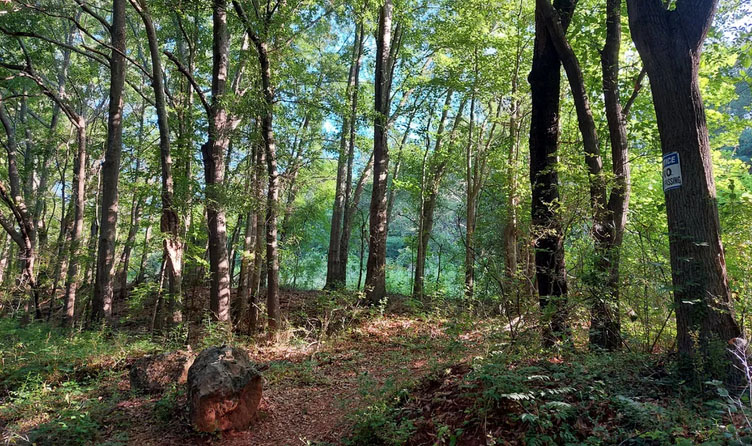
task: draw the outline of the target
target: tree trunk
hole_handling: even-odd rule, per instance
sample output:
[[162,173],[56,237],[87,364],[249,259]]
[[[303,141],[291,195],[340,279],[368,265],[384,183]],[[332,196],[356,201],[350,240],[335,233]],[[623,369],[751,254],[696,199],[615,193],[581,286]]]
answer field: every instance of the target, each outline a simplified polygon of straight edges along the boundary
[[368,161],[361,174],[350,201],[346,208],[343,220],[343,227],[340,245],[340,265],[342,269],[342,274],[346,277],[348,267],[350,239],[352,234],[352,230],[353,220],[358,209],[359,204],[366,181],[370,174],[373,167],[373,154],[371,154]]
[[9,264],[10,255],[12,251],[12,240],[10,234],[6,233],[6,236],[3,238],[2,251],[0,251],[0,285],[4,284],[4,280],[6,271]]
[[145,0],[132,0],[133,5],[141,17],[145,27],[148,41],[152,66],[152,84],[155,97],[155,105],[159,130],[160,163],[161,169],[161,195],[162,213],[160,223],[160,228],[163,235],[163,246],[169,285],[168,292],[168,316],[172,318],[172,323],[181,320],[180,310],[176,310],[176,304],[182,297],[182,269],[184,245],[180,237],[180,220],[174,205],[174,180],[172,172],[172,159],[169,123],[162,67],[156,31]]
[[[560,64],[558,56],[546,29],[545,21],[537,7],[535,25],[536,32],[531,73],[528,78],[531,89],[532,100],[530,138],[530,178],[532,194],[531,214],[535,253],[536,279],[540,302],[544,345],[549,346],[565,339],[569,330],[568,323],[566,270],[564,260],[564,236],[560,217],[557,212],[559,199],[558,160],[560,73]],[[562,25],[566,30],[573,7],[571,0],[556,0],[554,5],[562,17]]]
[[390,111],[392,74],[395,55],[392,51],[392,14],[393,6],[391,0],[386,0],[380,9],[376,52],[375,87],[374,149],[373,153],[374,161],[372,195],[369,216],[370,237],[365,286],[366,298],[370,304],[375,305],[382,301],[386,295],[386,253],[387,231],[387,206],[388,148],[388,119]]
[[15,221],[19,228],[18,232],[5,218],[0,219],[0,223],[20,248],[23,260],[22,274],[20,278],[20,285],[24,286],[28,284],[35,307],[35,318],[41,318],[41,312],[38,306],[39,297],[34,268],[36,257],[35,249],[36,229],[25,201],[24,202],[21,180],[16,161],[17,146],[14,127],[5,111],[4,99],[0,95],[0,120],[7,136],[7,140],[5,145],[7,156],[8,176],[10,184],[10,191],[6,190],[5,186],[0,182],[0,198],[12,212]]
[[230,277],[227,244],[227,226],[221,189],[225,179],[225,160],[230,140],[229,120],[224,101],[228,74],[229,56],[229,36],[227,26],[226,0],[213,0],[213,64],[211,105],[209,109],[209,136],[207,142],[201,147],[205,172],[207,203],[207,217],[209,233],[209,259],[211,276],[210,295],[210,310],[214,319],[221,322],[230,321]]
[[126,70],[126,61],[124,56],[126,51],[126,0],[113,0],[113,7],[111,31],[111,42],[113,49],[110,58],[110,90],[107,139],[104,162],[102,166],[102,196],[99,237],[94,294],[92,305],[92,322],[97,322],[103,319],[109,320],[112,315],[115,246],[118,214],[118,185],[122,147],[123,113],[123,92]]
[[[143,203],[143,197],[135,190],[131,205],[130,220],[128,233],[120,256],[119,267],[120,271],[118,276],[120,289],[119,299],[125,299],[127,295],[127,282],[130,265],[131,256],[134,246],[137,233],[138,233],[141,214],[141,210]],[[132,181],[136,182],[135,178],[140,167],[140,162],[137,161],[136,173]]]
[[279,303],[279,272],[277,226],[277,209],[279,197],[279,179],[276,160],[276,144],[275,144],[272,124],[273,90],[269,82],[271,72],[267,60],[267,64],[262,64],[262,71],[267,74],[261,78],[266,79],[265,86],[265,98],[267,110],[262,118],[262,132],[265,146],[268,181],[266,212],[266,250],[267,272],[267,307],[268,325],[270,333],[276,331],[280,324]]
[[79,283],[77,277],[79,266],[80,250],[83,234],[85,201],[87,153],[86,144],[86,122],[82,118],[77,128],[77,138],[78,150],[74,162],[73,202],[74,210],[73,223],[70,236],[70,247],[65,287],[65,300],[64,325],[71,328],[75,325],[75,311],[76,295]]
[[[610,204],[617,205],[620,218],[625,218],[623,187],[615,187],[616,194],[610,203],[607,195],[598,135],[585,86],[583,74],[580,65],[548,0],[538,0],[552,41],[565,68],[574,100],[584,147],[586,164],[588,168],[593,219],[592,232],[596,252],[595,273],[591,281],[591,323],[589,337],[592,346],[608,350],[617,350],[621,343],[619,318],[618,283],[613,283],[611,256],[618,256],[618,249],[615,249],[616,223],[613,219],[614,213],[609,208]],[[616,144],[613,150],[616,154],[614,165],[616,176],[623,180],[623,170],[626,159],[626,131],[623,126],[618,94],[618,66],[620,31],[620,2],[608,0],[607,41],[602,55],[604,96],[608,107],[609,129]],[[605,294],[603,288],[604,282],[607,286]]]
[[506,218],[504,225],[505,278],[515,289],[520,284],[517,273],[518,269],[518,249],[519,225],[518,210],[519,202],[517,173],[521,133],[520,129],[522,116],[521,109],[521,102],[517,97],[519,86],[519,78],[522,53],[521,45],[519,43],[512,81],[512,101],[509,122],[509,150],[507,156],[507,167],[506,171],[507,183],[507,198],[506,203],[507,207]]
[[342,267],[342,238],[344,214],[348,205],[346,193],[351,186],[352,176],[352,159],[354,148],[354,140],[351,136],[355,125],[357,109],[357,91],[358,75],[362,58],[364,38],[363,25],[359,23],[356,27],[356,33],[353,48],[351,64],[346,92],[346,101],[350,108],[343,114],[337,172],[335,200],[333,209],[327,263],[327,272],[325,289],[345,288],[346,284],[346,269]]
[[254,253],[252,274],[250,278],[249,291],[249,334],[254,335],[258,330],[259,309],[258,304],[260,297],[260,287],[262,275],[265,240],[262,234],[265,234],[265,223],[266,219],[262,217],[264,214],[264,202],[263,179],[265,171],[264,167],[265,161],[265,150],[257,147],[254,181],[255,209],[256,220],[255,238],[253,248]]
[[[426,258],[434,221],[434,215],[441,182],[450,158],[449,149],[444,150],[442,145],[444,134],[445,123],[451,103],[453,91],[449,90],[447,94],[438,126],[433,155],[429,167],[430,172],[425,186],[428,190],[422,201],[419,218],[419,231],[414,274],[413,297],[419,299],[423,297],[424,291]],[[460,122],[466,101],[463,100],[456,114],[449,141],[451,146],[456,130]]]
[[647,71],[651,86],[663,154],[677,153],[682,175],[679,187],[665,190],[677,329],[677,343],[682,371],[685,375],[697,377],[698,365],[705,374],[717,379],[732,376],[726,356],[727,342],[742,334],[734,317],[721,238],[708,132],[698,78],[701,50],[717,6],[717,0],[690,2],[679,0],[674,10],[666,11],[658,0],[627,0],[629,19],[633,39]]
[[152,218],[150,214],[146,216],[146,226],[142,248],[141,253],[141,258],[139,264],[139,268],[137,276],[135,282],[138,284],[145,282],[147,263],[149,251],[149,244],[151,239],[152,233]]
[[238,282],[236,302],[232,304],[233,325],[238,326],[244,315],[246,303],[250,301],[250,277],[253,273],[252,269],[253,263],[253,248],[255,244],[255,232],[257,224],[257,216],[253,209],[252,207],[246,211],[243,244],[241,256],[241,262]]

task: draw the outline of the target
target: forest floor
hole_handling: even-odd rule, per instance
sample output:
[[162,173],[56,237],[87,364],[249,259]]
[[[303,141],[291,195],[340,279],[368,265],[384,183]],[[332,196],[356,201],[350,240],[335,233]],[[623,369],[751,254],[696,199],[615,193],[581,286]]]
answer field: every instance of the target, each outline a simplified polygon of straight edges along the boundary
[[686,392],[673,373],[669,355],[630,354],[596,355],[582,352],[542,352],[523,346],[536,345],[535,330],[520,331],[502,318],[459,316],[441,305],[429,306],[397,296],[386,308],[370,309],[344,304],[341,297],[318,292],[284,292],[282,302],[289,326],[273,342],[223,334],[207,326],[202,347],[228,341],[247,350],[264,374],[264,391],[258,418],[248,431],[209,435],[194,434],[187,420],[185,393],[181,387],[156,395],[143,395],[130,388],[128,370],[133,361],[146,354],[178,349],[178,334],[156,338],[123,329],[114,331],[85,331],[70,337],[42,322],[22,326],[16,320],[0,319],[0,430],[2,444],[77,445],[309,445],[457,445],[614,444],[637,445],[690,444],[749,444],[748,400],[731,400],[718,383],[707,384],[705,394]]

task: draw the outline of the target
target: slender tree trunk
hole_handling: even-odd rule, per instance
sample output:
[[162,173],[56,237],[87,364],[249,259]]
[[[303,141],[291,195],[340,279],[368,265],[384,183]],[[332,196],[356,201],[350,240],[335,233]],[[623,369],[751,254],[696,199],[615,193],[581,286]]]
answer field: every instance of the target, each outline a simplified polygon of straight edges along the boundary
[[[120,289],[119,299],[126,299],[127,291],[127,282],[130,265],[131,256],[134,246],[137,233],[139,229],[139,225],[144,197],[135,191],[131,205],[129,228],[123,249],[120,256],[119,266],[120,270],[118,277]],[[137,161],[136,172],[138,172],[140,165],[140,161]],[[134,183],[138,174],[136,173],[133,178]]]
[[255,210],[256,220],[255,238],[253,248],[254,253],[252,274],[250,278],[249,291],[249,334],[253,335],[258,332],[260,289],[262,274],[265,242],[262,234],[265,234],[265,223],[266,219],[262,217],[265,211],[264,200],[263,179],[265,172],[264,166],[265,162],[265,150],[261,148],[257,148],[254,181]]
[[360,228],[360,238],[361,242],[360,244],[358,278],[358,284],[357,288],[360,292],[362,282],[363,268],[365,253],[365,246],[367,231],[366,219],[363,216]]
[[620,278],[619,269],[622,240],[626,224],[630,193],[630,182],[629,149],[625,122],[626,118],[622,110],[618,85],[619,75],[619,58],[621,39],[621,0],[607,0],[607,37],[601,56],[604,101],[609,130],[614,181],[607,205],[606,222],[603,241],[599,246],[598,269],[605,285],[601,290],[606,299],[596,297],[591,320],[591,327],[596,327],[597,331],[591,330],[590,343],[609,350],[619,349],[621,343],[620,304]]
[[245,228],[244,219],[244,214],[240,213],[238,217],[236,225],[229,242],[228,250],[230,253],[229,258],[230,256],[230,283],[232,287],[234,272],[236,264],[237,252],[237,244],[241,231]]
[[348,204],[347,190],[351,187],[352,175],[352,163],[351,158],[354,145],[352,134],[357,116],[357,91],[358,75],[362,58],[364,38],[363,25],[359,23],[356,27],[356,33],[353,45],[351,64],[346,92],[346,98],[349,109],[343,115],[338,162],[335,199],[332,216],[327,264],[327,273],[325,289],[345,288],[346,284],[346,270],[342,266],[342,236],[344,215]]
[[0,120],[7,136],[7,140],[5,145],[7,156],[7,165],[10,188],[9,192],[1,182],[0,185],[0,198],[10,210],[19,228],[18,232],[9,221],[0,217],[0,223],[6,231],[18,245],[23,258],[20,286],[28,284],[35,307],[35,318],[41,318],[41,312],[38,305],[39,297],[34,268],[36,259],[35,245],[36,229],[28,208],[24,200],[21,180],[16,161],[17,145],[15,135],[15,130],[5,111],[4,98],[0,97]]
[[[582,136],[586,164],[588,168],[593,219],[592,232],[596,253],[595,276],[591,285],[591,314],[590,341],[592,346],[609,350],[616,350],[621,344],[618,308],[618,292],[609,287],[603,293],[603,282],[616,288],[619,284],[609,283],[611,255],[619,256],[614,248],[615,226],[609,206],[598,134],[585,86],[584,77],[578,60],[567,40],[556,13],[551,6],[548,0],[538,0],[552,42],[566,71],[575,104],[580,132]],[[615,166],[620,160],[623,168],[624,155],[621,151],[626,149],[626,133],[621,123],[622,118],[619,103],[618,90],[614,91],[618,80],[618,48],[621,32],[615,28],[614,22],[619,22],[620,4],[608,4],[609,13],[606,48],[601,54],[608,59],[604,64],[604,88],[605,98],[610,108],[607,112],[609,119],[609,129],[623,134],[621,139],[618,134],[613,136],[617,139],[617,156],[623,159],[615,158]],[[619,207],[623,206],[623,197],[617,196]]]
[[232,305],[233,319],[233,325],[238,326],[244,315],[246,303],[250,301],[250,277],[253,273],[252,269],[253,263],[253,249],[255,242],[255,232],[257,224],[257,216],[251,207],[246,213],[243,242],[243,246],[241,256],[241,263],[238,282],[236,304]]
[[509,122],[509,149],[507,157],[507,167],[506,171],[507,183],[507,198],[506,203],[507,207],[506,218],[504,225],[505,274],[508,283],[513,285],[520,284],[517,280],[518,260],[518,251],[519,223],[518,212],[519,200],[517,172],[521,133],[520,129],[521,113],[521,101],[517,98],[519,86],[519,78],[522,53],[520,40],[518,40],[517,54],[512,81],[512,101]]
[[73,202],[74,210],[73,223],[70,235],[70,247],[65,285],[65,298],[64,325],[71,328],[75,325],[75,311],[76,295],[79,283],[77,277],[79,266],[80,251],[83,235],[86,183],[86,159],[87,155],[86,140],[86,122],[82,118],[77,127],[77,142],[78,148],[74,163]]
[[104,162],[102,168],[102,194],[101,215],[95,284],[92,311],[92,322],[97,322],[103,319],[109,320],[112,315],[115,246],[118,214],[118,184],[122,146],[123,114],[123,92],[126,70],[126,61],[124,55],[126,51],[126,0],[113,0],[113,7],[111,31],[111,42],[113,49],[110,58],[110,91],[107,141]]
[[[166,268],[169,286],[168,291],[168,316],[172,318],[172,322],[176,322],[182,319],[179,310],[176,310],[176,302],[182,298],[182,271],[184,244],[180,238],[180,220],[174,205],[174,180],[172,170],[172,159],[169,122],[160,54],[156,31],[145,0],[132,0],[133,5],[141,17],[145,27],[148,41],[152,66],[152,84],[155,97],[155,105],[159,130],[160,163],[161,169],[161,191],[162,213],[160,223],[160,231],[164,234],[163,241],[164,256],[166,257]],[[193,91],[188,89],[189,96]]]
[[[537,6],[536,11],[535,38],[532,67],[528,80],[531,88],[532,101],[530,137],[530,178],[532,194],[531,214],[535,256],[535,273],[541,307],[544,345],[551,346],[556,342],[564,339],[569,331],[568,323],[566,270],[564,260],[564,234],[558,210],[559,197],[558,160],[560,73],[560,62],[545,25],[545,21]],[[562,27],[567,28],[573,7],[571,0],[557,0],[554,6],[562,16]]]
[[734,317],[722,244],[708,132],[698,76],[702,46],[717,7],[717,0],[690,2],[679,0],[673,10],[665,10],[659,1],[627,0],[629,19],[633,39],[647,71],[651,86],[663,154],[667,155],[676,152],[681,171],[682,180],[678,187],[665,191],[677,328],[677,343],[682,371],[687,376],[697,376],[696,362],[701,362],[703,373],[719,379],[734,374],[725,357],[728,341],[742,334]]
[[12,251],[12,240],[10,234],[6,233],[6,235],[3,239],[3,248],[0,254],[0,285],[4,284],[4,280],[6,271],[9,264],[10,255]]
[[149,252],[149,244],[151,240],[152,232],[152,215],[146,215],[146,225],[143,244],[142,247],[138,273],[135,282],[139,284],[144,282],[146,278],[146,274],[147,264]]
[[449,162],[451,145],[460,122],[466,101],[463,100],[456,114],[450,137],[450,148],[445,150],[442,146],[445,123],[451,103],[452,93],[451,89],[447,94],[438,127],[433,156],[429,167],[430,173],[425,187],[427,191],[420,210],[418,242],[414,275],[413,297],[419,299],[423,297],[424,291],[426,258],[430,239],[434,223],[434,215],[442,179]]
[[386,0],[380,9],[376,52],[375,85],[374,149],[373,153],[374,161],[372,194],[369,217],[370,235],[365,287],[367,301],[374,306],[386,297],[386,253],[387,231],[387,184],[389,155],[388,150],[388,120],[390,112],[392,71],[395,55],[392,51],[392,0]]

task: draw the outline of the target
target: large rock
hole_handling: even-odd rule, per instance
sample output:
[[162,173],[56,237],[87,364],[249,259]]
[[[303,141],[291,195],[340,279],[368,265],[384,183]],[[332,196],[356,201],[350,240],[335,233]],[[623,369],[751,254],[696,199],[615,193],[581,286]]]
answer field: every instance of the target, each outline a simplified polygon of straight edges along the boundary
[[192,364],[196,356],[192,351],[177,351],[173,352],[146,356],[135,361],[131,367],[130,372],[130,379],[131,387],[147,393],[159,393],[164,391],[174,384],[185,384],[187,381],[188,371]]
[[262,393],[262,377],[249,358],[246,352],[241,349],[224,345],[206,349],[199,354],[188,372],[188,400],[191,423],[196,430],[203,432],[213,432],[233,429],[238,430],[246,430],[256,416]]

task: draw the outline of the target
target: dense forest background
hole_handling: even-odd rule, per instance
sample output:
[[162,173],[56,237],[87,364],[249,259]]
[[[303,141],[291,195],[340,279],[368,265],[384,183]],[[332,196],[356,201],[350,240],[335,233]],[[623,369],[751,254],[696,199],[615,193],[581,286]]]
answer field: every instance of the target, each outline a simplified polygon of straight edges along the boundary
[[[666,57],[649,44],[639,16],[662,2],[609,0],[549,1],[408,0],[351,2],[342,0],[165,1],[9,0],[0,3],[0,119],[4,128],[0,169],[0,312],[9,319],[45,321],[66,327],[66,337],[89,328],[152,334],[196,346],[216,329],[267,340],[299,323],[322,331],[364,306],[383,311],[396,303],[411,310],[493,319],[513,337],[546,346],[688,354],[701,379],[729,377],[715,370],[705,340],[741,336],[752,322],[752,4],[744,0],[666,2],[659,12],[672,20],[707,20],[692,54],[701,107],[667,106],[673,79],[683,79],[684,67],[666,75]],[[685,141],[670,118],[685,122],[689,107],[710,139],[668,150],[667,140]],[[677,149],[683,158],[684,189],[664,191],[662,156]],[[705,269],[681,269],[707,244],[723,268],[705,277]],[[692,238],[675,230],[694,218],[710,238]],[[695,178],[711,178],[704,195],[693,188]],[[706,307],[705,323],[686,315]],[[326,316],[312,323],[313,305]],[[681,333],[691,333],[697,323],[696,345]],[[731,311],[718,310],[706,292]],[[696,346],[704,353],[703,361],[691,356]],[[679,206],[671,203],[677,194],[687,194]],[[720,228],[720,245],[711,237]]]

